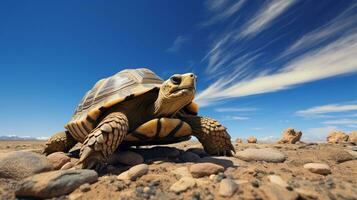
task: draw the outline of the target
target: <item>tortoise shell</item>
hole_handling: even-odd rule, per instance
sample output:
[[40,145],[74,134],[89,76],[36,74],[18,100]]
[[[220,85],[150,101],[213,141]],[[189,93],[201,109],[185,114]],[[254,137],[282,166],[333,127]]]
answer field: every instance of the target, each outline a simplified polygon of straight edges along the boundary
[[137,96],[144,94],[151,90],[159,88],[163,82],[163,80],[150,70],[145,68],[138,69],[128,69],[121,71],[110,77],[101,80],[96,83],[92,89],[87,92],[77,107],[71,120],[64,127],[69,130],[73,137],[79,142],[83,142],[85,138],[96,125],[99,117],[103,112],[114,105]]

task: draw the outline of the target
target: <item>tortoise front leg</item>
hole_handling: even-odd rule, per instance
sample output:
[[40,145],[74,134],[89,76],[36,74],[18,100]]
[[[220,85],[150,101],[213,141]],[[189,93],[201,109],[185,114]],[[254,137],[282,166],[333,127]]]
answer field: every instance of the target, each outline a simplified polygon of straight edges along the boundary
[[191,126],[193,133],[193,135],[196,136],[203,146],[205,151],[211,155],[218,155],[233,156],[231,151],[235,152],[233,145],[231,143],[231,137],[227,132],[225,127],[223,126],[217,121],[213,119],[199,116],[188,115],[180,117],[183,121],[187,122]]
[[91,131],[91,132],[86,138],[81,149],[80,158],[77,164],[82,164],[82,168],[94,169],[98,171],[101,169],[106,162],[108,158],[116,149],[125,137],[128,131],[129,126],[127,117],[123,113],[119,112],[112,112],[105,117],[99,124],[96,128]]

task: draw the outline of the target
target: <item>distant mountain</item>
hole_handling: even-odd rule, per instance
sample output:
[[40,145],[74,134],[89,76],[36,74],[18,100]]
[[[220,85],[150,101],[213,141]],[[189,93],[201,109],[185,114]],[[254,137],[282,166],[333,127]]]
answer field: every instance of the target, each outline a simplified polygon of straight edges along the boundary
[[44,140],[48,138],[45,137],[39,137],[23,136],[10,135],[6,135],[4,136],[0,136],[0,140]]

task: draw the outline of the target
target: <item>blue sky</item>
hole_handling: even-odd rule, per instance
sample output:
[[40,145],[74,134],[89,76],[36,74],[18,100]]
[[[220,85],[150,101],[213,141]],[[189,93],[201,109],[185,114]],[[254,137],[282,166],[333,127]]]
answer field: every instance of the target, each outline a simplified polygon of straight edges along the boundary
[[303,131],[304,139],[314,140],[323,139],[330,130],[339,129],[348,132],[357,128],[357,2],[352,0],[336,1],[288,1],[282,0],[262,1],[258,0],[248,1],[205,0],[200,1],[0,1],[0,67],[1,71],[0,88],[1,94],[0,103],[0,135],[10,135],[45,137],[63,129],[63,125],[70,119],[76,106],[84,94],[97,80],[111,75],[125,68],[148,67],[164,79],[175,73],[183,73],[192,71],[198,75],[198,92],[196,100],[201,106],[200,113],[220,120],[228,129],[233,138],[255,135],[262,140],[280,136],[283,129],[292,127]]

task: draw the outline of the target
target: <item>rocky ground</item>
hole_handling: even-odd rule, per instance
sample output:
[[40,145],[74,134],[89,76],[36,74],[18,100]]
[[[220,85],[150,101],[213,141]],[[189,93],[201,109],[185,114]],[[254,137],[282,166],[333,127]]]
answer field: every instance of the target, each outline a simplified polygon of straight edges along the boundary
[[[0,199],[25,199],[21,196],[36,196],[48,197],[55,194],[68,193],[53,199],[193,199],[328,199],[357,199],[357,147],[349,143],[340,144],[310,143],[286,144],[239,144],[235,146],[237,152],[234,157],[214,157],[206,155],[199,143],[192,141],[160,147],[145,147],[138,149],[133,148],[117,154],[110,160],[111,164],[99,175],[90,170],[52,170],[62,168],[71,168],[78,158],[69,158],[63,154],[56,154],[46,158],[38,154],[44,145],[44,141],[0,141],[0,178]],[[27,170],[22,169],[25,165]],[[74,152],[71,156],[75,156]]]

